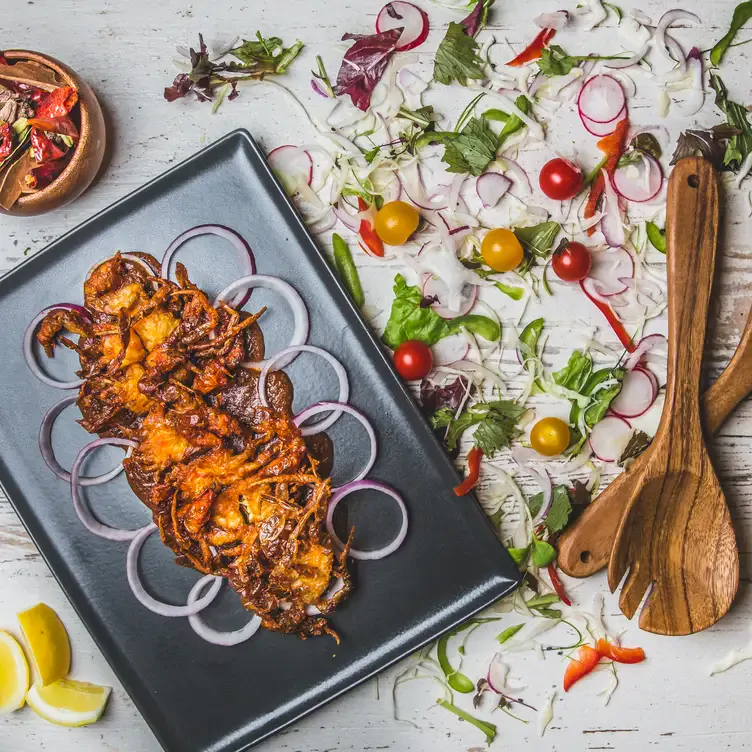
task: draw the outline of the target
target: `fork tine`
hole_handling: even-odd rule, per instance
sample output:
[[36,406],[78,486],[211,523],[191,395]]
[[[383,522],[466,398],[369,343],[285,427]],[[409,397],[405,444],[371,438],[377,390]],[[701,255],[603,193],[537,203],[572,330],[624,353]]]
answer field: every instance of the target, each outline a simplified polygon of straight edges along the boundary
[[621,610],[628,619],[632,619],[643,599],[643,597],[651,584],[648,567],[641,567],[638,561],[633,566],[620,594],[619,605]]

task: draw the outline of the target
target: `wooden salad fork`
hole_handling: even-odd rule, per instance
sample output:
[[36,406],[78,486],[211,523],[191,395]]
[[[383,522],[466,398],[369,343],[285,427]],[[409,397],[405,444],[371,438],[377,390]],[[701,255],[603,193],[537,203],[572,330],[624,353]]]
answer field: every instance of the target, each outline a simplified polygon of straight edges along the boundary
[[[596,573],[607,565],[625,507],[633,495],[636,484],[639,480],[646,457],[643,452],[632,464],[627,471],[618,476],[599,494],[576,521],[562,535],[558,543],[557,564],[564,573],[573,577],[584,578]],[[752,393],[752,307],[738,346],[731,360],[721,375],[703,394],[701,405],[701,414],[706,436],[715,434],[743,399]]]
[[713,625],[729,610],[739,584],[739,563],[735,537],[726,501],[705,446],[700,416],[700,374],[714,274],[719,215],[718,183],[712,166],[704,159],[694,157],[681,160],[675,167],[669,181],[667,209],[667,264],[669,321],[668,372],[665,403],[658,430],[647,452],[632,494],[619,525],[608,568],[608,584],[613,593],[626,574],[619,601],[622,612],[631,619],[648,592],[638,623],[642,629],[665,635],[691,634]]

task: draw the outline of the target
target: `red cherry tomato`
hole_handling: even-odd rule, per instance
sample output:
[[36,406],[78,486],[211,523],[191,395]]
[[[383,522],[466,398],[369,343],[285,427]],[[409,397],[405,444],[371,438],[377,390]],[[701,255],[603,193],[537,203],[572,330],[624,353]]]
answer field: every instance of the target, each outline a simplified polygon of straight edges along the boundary
[[539,182],[542,192],[549,198],[561,201],[568,200],[577,195],[582,187],[584,179],[581,170],[570,162],[562,158],[555,158],[544,165],[539,176]]
[[433,357],[430,348],[423,342],[416,340],[407,340],[398,346],[393,355],[393,361],[396,369],[402,378],[409,381],[422,379],[427,376],[433,366]]
[[582,280],[588,275],[591,268],[592,261],[589,249],[580,242],[568,242],[555,251],[552,258],[552,265],[554,273],[562,280],[568,282],[576,282]]

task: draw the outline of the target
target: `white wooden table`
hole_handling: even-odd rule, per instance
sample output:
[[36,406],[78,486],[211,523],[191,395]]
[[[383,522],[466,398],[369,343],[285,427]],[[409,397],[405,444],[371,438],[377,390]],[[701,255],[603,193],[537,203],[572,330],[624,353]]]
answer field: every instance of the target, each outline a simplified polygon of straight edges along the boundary
[[[337,41],[344,32],[371,33],[381,0],[300,0],[194,3],[178,0],[57,0],[0,0],[4,45],[39,49],[69,63],[94,86],[107,112],[112,150],[107,170],[96,185],[72,206],[41,218],[19,219],[0,218],[0,274],[83,220],[228,131],[241,126],[250,129],[267,149],[285,142],[310,143],[312,136],[295,112],[268,87],[245,88],[239,100],[224,104],[216,114],[190,100],[167,105],[161,91],[174,77],[175,45],[195,42],[200,30],[210,42],[261,31],[281,36],[287,44],[300,37],[308,46],[285,80],[320,116],[331,106],[311,93],[308,82],[315,54],[322,54],[333,77],[345,46]],[[644,634],[622,618],[612,597],[607,597],[607,620],[615,631],[627,630],[625,642],[644,646],[650,660],[620,672],[621,684],[607,707],[597,693],[609,683],[606,673],[587,679],[573,692],[555,702],[553,722],[543,739],[538,738],[535,715],[528,727],[496,712],[499,735],[494,747],[509,749],[564,750],[738,750],[752,746],[748,689],[752,662],[710,679],[708,667],[730,649],[747,645],[752,604],[748,589],[752,499],[752,404],[745,404],[726,425],[711,447],[734,517],[741,551],[742,585],[734,610],[716,627],[693,637],[670,639]],[[6,500],[0,498],[0,627],[16,631],[15,613],[42,600],[60,612],[73,640],[74,676],[115,687],[106,718],[92,727],[71,731],[47,724],[27,709],[0,719],[1,752],[158,752],[159,746],[82,626]],[[399,669],[394,668],[259,746],[267,752],[382,749],[448,752],[484,747],[480,732],[433,705],[437,689],[415,681],[400,691],[400,709],[416,726],[392,718],[391,681]],[[715,310],[708,360],[709,376],[717,375],[732,353],[749,306],[752,281],[752,228],[747,201],[737,196],[728,202],[718,305]],[[510,3],[499,0],[493,14],[494,32],[518,47],[532,37],[535,13],[557,9],[557,2]],[[547,660],[524,655],[512,659],[512,669],[530,685],[523,695],[535,705],[552,686],[560,686],[564,665],[561,657],[549,652]],[[682,6],[699,12],[705,26],[676,32],[683,41],[709,47],[725,31],[734,3],[727,0],[690,0]],[[748,47],[740,47],[724,67],[724,77],[738,100],[751,102]],[[382,269],[360,256],[369,301],[387,308],[394,269]],[[427,71],[447,21],[458,16],[423,2],[435,27],[418,56]],[[607,591],[604,575],[585,582],[566,583],[576,602],[589,607],[594,591]],[[494,652],[493,630],[475,635],[467,653],[478,658],[476,673]],[[567,296],[559,293],[548,302],[545,314],[549,323],[568,321]],[[611,21],[583,42],[593,49],[613,50]],[[651,100],[638,97],[632,109],[645,123],[657,120]],[[666,0],[648,0],[640,7],[656,20],[671,4]],[[557,127],[556,149],[575,147],[574,130]],[[718,118],[709,105],[696,121],[711,126]],[[674,135],[691,122],[666,119]],[[453,89],[438,99],[454,112]]]

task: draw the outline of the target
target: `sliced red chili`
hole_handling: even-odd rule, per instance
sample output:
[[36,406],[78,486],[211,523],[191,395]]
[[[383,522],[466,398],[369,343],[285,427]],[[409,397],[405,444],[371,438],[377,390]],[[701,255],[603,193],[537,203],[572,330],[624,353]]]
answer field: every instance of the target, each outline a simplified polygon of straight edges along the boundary
[[552,28],[543,28],[529,45],[511,61],[507,63],[508,66],[519,67],[525,64],[540,58],[549,41],[554,37],[556,30]]
[[72,120],[66,116],[51,118],[31,118],[26,122],[30,126],[35,126],[44,131],[52,132],[68,136],[76,140],[79,135],[78,130]]
[[636,349],[632,339],[621,322],[608,304],[601,301],[591,295],[583,284],[584,280],[579,283],[583,292],[586,296],[602,313],[625,349],[631,353]]
[[69,163],[72,152],[71,150],[63,158],[51,161],[34,168],[26,177],[26,183],[28,188],[34,190],[40,190],[46,187],[56,179],[63,171]]
[[611,643],[602,638],[597,641],[596,649],[600,656],[607,658],[619,663],[632,664],[642,662],[645,658],[645,654],[643,648],[625,648]]
[[62,158],[67,153],[67,149],[62,148],[37,127],[33,127],[31,133],[31,146],[33,155],[36,162],[40,164]]
[[78,92],[73,87],[67,86],[65,87],[60,87],[50,92],[41,100],[35,113],[35,117],[40,118],[55,118],[69,115],[71,111],[78,101]]
[[595,649],[587,645],[583,645],[579,649],[576,657],[571,658],[564,675],[563,686],[565,693],[574,684],[585,676],[592,672],[597,665],[601,656]]
[[477,447],[473,447],[468,454],[468,471],[466,477],[459,485],[454,488],[454,491],[457,496],[464,496],[477,484],[479,477],[481,460],[483,456],[482,450]]
[[571,607],[572,603],[567,595],[563,584],[553,563],[548,565],[547,570],[550,579],[555,592],[561,601],[567,606]]
[[6,122],[0,124],[0,162],[10,155],[13,149],[13,136],[10,124]]
[[[371,255],[379,257],[384,257],[384,247],[373,226],[368,220],[364,219],[360,221],[359,232],[365,251]],[[358,203],[359,211],[363,212],[368,209],[368,205],[362,197],[358,197]]]

